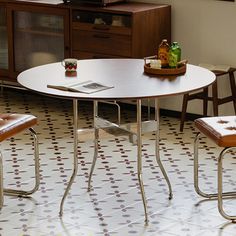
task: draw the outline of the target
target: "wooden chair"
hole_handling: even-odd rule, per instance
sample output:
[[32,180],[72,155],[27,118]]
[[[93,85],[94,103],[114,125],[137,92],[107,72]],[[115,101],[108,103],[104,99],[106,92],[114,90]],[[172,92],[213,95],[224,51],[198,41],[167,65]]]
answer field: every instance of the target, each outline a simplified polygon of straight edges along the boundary
[[[218,209],[220,213],[223,217],[236,223],[236,215],[229,215],[224,211],[223,206],[223,197],[227,196],[228,197],[236,197],[236,192],[223,192],[222,173],[223,159],[225,154],[232,149],[236,147],[236,116],[223,116],[221,117],[214,117],[200,118],[195,120],[195,126],[199,131],[196,136],[194,143],[194,186],[197,193],[201,196],[210,199],[214,199],[214,198],[218,199]],[[199,138],[200,134],[203,134],[216,143],[218,146],[223,148],[218,157],[217,166],[218,170],[217,171],[218,185],[216,193],[206,193],[200,190],[199,185],[199,169],[198,152],[198,148]]]
[[37,123],[37,119],[36,117],[32,115],[22,114],[0,114],[0,142],[1,142],[16,135],[21,132],[27,129],[29,130],[34,139],[34,152],[35,174],[35,183],[34,187],[30,190],[25,191],[23,190],[9,189],[5,189],[3,185],[3,163],[1,150],[0,153],[0,208],[2,208],[4,199],[4,195],[23,196],[27,196],[33,193],[38,190],[39,186],[40,179],[39,170],[39,160],[38,141],[36,133],[32,127],[33,126]]
[[[232,101],[234,106],[235,114],[236,112],[236,87],[234,73],[236,70],[236,68],[230,68],[229,71],[225,72],[221,71],[212,71],[214,72],[216,76],[216,80],[212,85],[212,96],[208,96],[208,88],[204,88],[202,91],[196,93],[190,94],[184,94],[183,98],[182,109],[180,125],[180,131],[183,132],[184,124],[186,117],[186,113],[187,109],[188,101],[195,99],[199,99],[203,100],[203,116],[207,116],[208,105],[208,101],[212,101],[213,103],[213,114],[214,116],[218,116],[218,106],[222,104],[227,103]],[[229,80],[230,78],[231,95],[223,98],[219,98],[218,95],[218,89],[217,80],[221,78],[222,78],[223,75],[228,75]]]

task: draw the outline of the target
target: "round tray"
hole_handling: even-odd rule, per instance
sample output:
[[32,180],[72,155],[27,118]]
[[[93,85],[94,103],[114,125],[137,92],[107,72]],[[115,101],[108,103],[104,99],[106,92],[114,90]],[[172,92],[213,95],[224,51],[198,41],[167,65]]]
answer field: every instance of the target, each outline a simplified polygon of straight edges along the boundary
[[150,63],[148,63],[144,65],[144,72],[148,74],[161,75],[180,75],[185,74],[186,70],[186,64],[182,64],[177,68],[169,68],[155,69],[150,67]]

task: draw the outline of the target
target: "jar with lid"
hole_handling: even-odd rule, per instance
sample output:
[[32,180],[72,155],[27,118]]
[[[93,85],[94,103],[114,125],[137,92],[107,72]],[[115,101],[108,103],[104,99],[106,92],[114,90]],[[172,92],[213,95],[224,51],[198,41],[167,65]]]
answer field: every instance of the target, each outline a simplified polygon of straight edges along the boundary
[[160,61],[161,59],[161,67],[164,68],[169,66],[169,51],[170,47],[166,39],[163,39],[161,43],[158,48],[158,54],[157,56]]
[[173,68],[177,68],[178,63],[181,59],[181,49],[178,43],[177,42],[173,42],[170,48],[169,53],[169,67]]

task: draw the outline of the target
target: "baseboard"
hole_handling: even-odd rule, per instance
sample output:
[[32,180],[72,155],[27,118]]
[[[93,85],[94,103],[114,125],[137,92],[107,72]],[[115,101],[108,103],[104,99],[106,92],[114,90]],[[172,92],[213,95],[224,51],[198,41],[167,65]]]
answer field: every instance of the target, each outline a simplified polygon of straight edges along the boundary
[[[180,111],[176,111],[165,109],[160,109],[160,113],[162,116],[166,116],[178,118],[180,119],[181,115],[181,112]],[[202,115],[190,113],[186,113],[186,120],[195,120],[195,119],[203,117]]]
[[[161,108],[160,111],[160,115],[162,116],[166,116],[170,117],[179,118],[179,120],[181,116],[181,112],[180,111],[176,111],[172,110],[164,109]],[[186,120],[195,120],[195,119],[203,117],[202,115],[190,113],[186,113]],[[136,109],[136,105],[132,104],[124,103],[119,103],[122,108],[127,109],[134,110]],[[144,112],[148,112],[148,110],[147,106],[142,106],[142,111]],[[154,113],[154,109],[152,106],[150,109],[151,113]]]

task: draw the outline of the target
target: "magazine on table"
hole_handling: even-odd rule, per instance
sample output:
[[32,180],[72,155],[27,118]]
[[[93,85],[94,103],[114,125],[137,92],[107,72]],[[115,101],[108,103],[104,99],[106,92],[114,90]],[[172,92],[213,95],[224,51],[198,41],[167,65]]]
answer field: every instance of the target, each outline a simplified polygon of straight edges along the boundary
[[48,84],[47,86],[48,88],[52,88],[60,90],[76,92],[87,93],[87,94],[94,93],[99,91],[108,89],[113,88],[113,86],[109,86],[96,82],[89,80],[88,81],[78,82],[79,81],[68,82],[61,84]]

